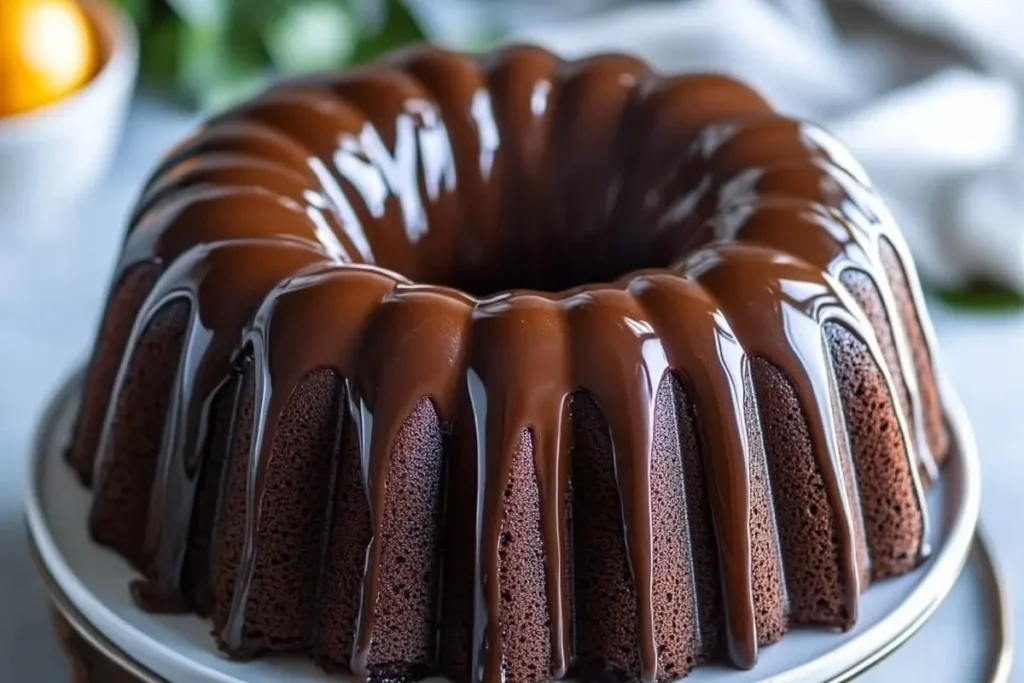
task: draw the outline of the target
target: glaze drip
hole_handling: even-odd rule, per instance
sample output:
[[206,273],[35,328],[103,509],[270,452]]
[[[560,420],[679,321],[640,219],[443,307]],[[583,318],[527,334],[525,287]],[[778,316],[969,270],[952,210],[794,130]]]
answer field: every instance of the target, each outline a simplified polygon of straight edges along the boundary
[[[379,65],[289,81],[210,122],[164,158],[139,200],[114,280],[116,288],[140,264],[160,272],[123,346],[127,352],[107,398],[100,445],[88,465],[100,490],[118,461],[112,446],[130,356],[168,305],[184,301],[189,311],[156,459],[145,536],[135,561],[146,576],[133,588],[138,602],[151,610],[210,609],[190,602],[183,575],[199,477],[207,457],[212,404],[245,364],[252,376],[252,419],[242,483],[244,518],[228,591],[212,609],[217,641],[230,655],[251,656],[268,647],[249,623],[275,445],[285,438],[282,416],[306,377],[325,369],[338,378],[343,430],[351,430],[369,525],[355,618],[340,650],[322,656],[355,675],[389,679],[401,664],[384,655],[380,597],[389,588],[385,562],[394,456],[403,424],[426,398],[446,434],[439,525],[446,530],[472,526],[475,536],[439,548],[440,577],[423,578],[439,619],[416,638],[427,657],[398,677],[456,667],[450,675],[489,682],[587,676],[594,666],[646,682],[672,678],[721,649],[735,666],[749,668],[791,617],[778,531],[754,528],[774,516],[771,481],[757,476],[754,458],[786,458],[749,431],[762,422],[749,368],[755,358],[776,367],[793,387],[825,493],[838,564],[840,606],[828,625],[852,626],[870,557],[839,385],[823,327],[837,323],[863,343],[894,406],[899,442],[911,466],[911,499],[924,529],[923,485],[936,479],[942,456],[927,415],[956,405],[939,371],[919,287],[899,232],[858,165],[821,128],[777,115],[748,87],[720,76],[661,77],[630,56],[609,55],[568,63],[536,47],[517,46],[476,60],[428,47],[398,52]],[[679,618],[698,624],[712,615],[697,605],[720,604],[719,644],[698,633],[681,644],[661,643],[657,625],[664,557],[653,542],[657,515],[653,473],[659,387],[677,380],[692,409],[718,574]],[[582,636],[577,622],[572,459],[600,456],[572,450],[570,404],[583,393],[605,421],[614,475],[615,532],[626,560],[620,577],[598,577],[634,603],[627,628]],[[513,634],[545,657],[544,672],[510,661],[507,624],[516,605],[501,577],[539,552],[547,621],[537,633]],[[511,528],[505,504],[525,470],[536,476],[531,533]],[[841,278],[849,269],[865,273],[877,288],[885,321],[870,320]],[[683,503],[687,542],[698,541],[698,499]],[[459,637],[468,661],[452,665],[436,643]],[[763,587],[782,576],[775,616],[764,614]],[[914,321],[883,254],[896,253]],[[589,657],[602,638],[627,644],[613,655]],[[892,333],[895,363],[889,363],[878,341],[884,323]],[[320,637],[312,624],[302,643],[284,648],[303,651]],[[341,465],[333,467],[329,496],[337,497]],[[922,381],[936,382],[939,406],[922,389]],[[319,581],[328,581],[325,558],[317,556]],[[448,571],[466,573],[465,585],[452,585]],[[928,552],[923,529],[914,563]],[[460,604],[472,605],[468,615],[446,613]],[[765,558],[760,538],[775,538]],[[321,547],[335,537],[328,523]]]

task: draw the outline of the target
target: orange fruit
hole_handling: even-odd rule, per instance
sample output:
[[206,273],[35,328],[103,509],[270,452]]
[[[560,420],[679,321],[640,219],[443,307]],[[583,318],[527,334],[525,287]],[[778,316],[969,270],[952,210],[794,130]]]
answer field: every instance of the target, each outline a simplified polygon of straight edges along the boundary
[[59,100],[82,86],[92,77],[98,67],[99,55],[91,24],[81,5],[74,0],[0,0],[0,116],[21,113]]

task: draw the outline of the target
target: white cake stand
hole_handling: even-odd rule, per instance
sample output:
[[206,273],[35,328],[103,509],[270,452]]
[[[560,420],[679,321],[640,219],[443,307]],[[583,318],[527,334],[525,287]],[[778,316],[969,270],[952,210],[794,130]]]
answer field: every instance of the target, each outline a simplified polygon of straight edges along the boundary
[[[292,683],[339,681],[300,657],[270,657],[248,662],[229,661],[213,645],[207,621],[193,615],[154,615],[138,609],[129,596],[128,584],[137,575],[121,557],[90,542],[86,527],[90,495],[78,482],[62,458],[76,414],[82,382],[80,374],[64,383],[46,410],[37,430],[26,492],[26,519],[36,560],[58,610],[83,639],[141,681],[188,681],[198,683],[261,683],[286,680]],[[980,479],[978,459],[972,435],[965,423],[959,431],[965,439],[951,455],[941,480],[927,495],[932,555],[916,572],[872,585],[862,596],[858,624],[845,634],[815,629],[794,629],[775,645],[762,649],[756,669],[742,672],[722,666],[700,666],[686,679],[687,683],[794,683],[847,680],[878,663],[910,638],[924,624],[953,587],[973,546],[979,509]],[[1005,681],[1009,667],[1008,621],[1004,612],[996,608],[995,632],[1000,640],[988,679]],[[985,547],[974,556],[987,565],[998,602],[1003,603],[1002,587]]]

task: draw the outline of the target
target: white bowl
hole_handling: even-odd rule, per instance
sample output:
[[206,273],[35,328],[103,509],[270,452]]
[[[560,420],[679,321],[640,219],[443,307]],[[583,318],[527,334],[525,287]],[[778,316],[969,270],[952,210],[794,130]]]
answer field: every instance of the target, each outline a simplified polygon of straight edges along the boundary
[[103,176],[111,161],[121,135],[131,99],[138,64],[138,41],[134,26],[123,10],[104,0],[83,0],[82,4],[91,22],[100,50],[102,65],[92,79],[76,92],[52,104],[20,114],[0,118],[0,232],[57,215],[85,193]]

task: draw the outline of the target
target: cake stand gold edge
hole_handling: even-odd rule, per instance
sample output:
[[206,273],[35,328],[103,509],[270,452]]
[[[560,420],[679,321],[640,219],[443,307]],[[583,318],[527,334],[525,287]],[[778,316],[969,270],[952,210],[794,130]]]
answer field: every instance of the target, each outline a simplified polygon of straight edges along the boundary
[[1013,619],[1012,602],[1009,591],[1009,586],[1002,568],[991,549],[991,544],[983,527],[979,524],[975,534],[975,544],[988,575],[989,593],[997,608],[995,623],[997,643],[987,680],[991,683],[1005,683],[1009,680],[1013,656]]
[[30,555],[44,584],[53,607],[67,623],[81,638],[98,652],[125,670],[125,672],[139,679],[139,683],[171,683],[145,668],[108,639],[93,626],[87,620],[64,595],[47,568],[30,533],[28,533],[28,543]]
[[[987,675],[981,679],[989,683],[1008,683],[1013,656],[1012,621],[1012,607],[1008,595],[1008,588],[1001,569],[995,560],[985,533],[978,525],[971,545],[977,550],[986,575],[988,590],[994,603],[990,608],[997,615],[993,619],[997,644]],[[926,611],[896,638],[887,645],[848,670],[830,679],[827,683],[841,683],[852,680],[879,665],[909,641],[930,619],[952,589],[952,585],[949,590],[937,596]],[[969,560],[969,553],[962,562],[957,574],[958,578]]]

